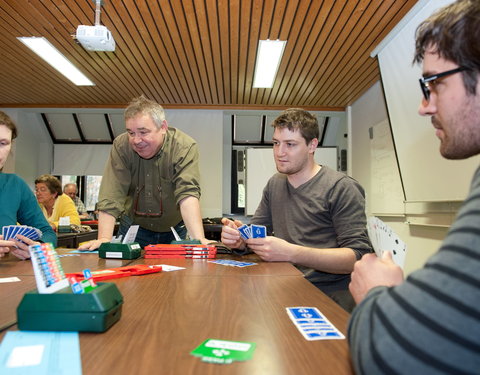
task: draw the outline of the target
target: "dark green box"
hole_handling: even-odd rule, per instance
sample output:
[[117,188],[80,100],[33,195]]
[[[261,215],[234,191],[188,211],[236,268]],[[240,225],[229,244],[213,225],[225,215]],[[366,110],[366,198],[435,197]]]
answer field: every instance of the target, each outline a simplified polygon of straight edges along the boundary
[[57,232],[60,233],[71,233],[72,231],[70,225],[59,225],[57,229]]
[[98,287],[88,293],[82,294],[73,294],[70,287],[51,294],[40,294],[35,290],[26,293],[17,308],[18,329],[22,330],[51,331],[104,332],[120,319],[123,301],[123,297],[114,283],[98,283]]
[[102,243],[99,248],[98,252],[100,258],[131,259],[135,259],[141,256],[141,248],[139,244],[134,242],[129,244],[113,243],[107,242],[109,243]]

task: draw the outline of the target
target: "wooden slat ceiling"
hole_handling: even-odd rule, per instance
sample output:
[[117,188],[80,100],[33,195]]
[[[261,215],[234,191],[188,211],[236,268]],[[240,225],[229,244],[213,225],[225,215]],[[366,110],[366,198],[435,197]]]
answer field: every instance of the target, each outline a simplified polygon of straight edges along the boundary
[[[66,1],[54,0],[0,0],[0,107],[122,107],[134,97],[143,94],[170,108],[261,108],[298,107],[322,110],[339,110],[352,103],[379,79],[378,61],[369,54],[411,8],[417,0],[333,0],[327,1],[277,0],[104,0],[99,21],[111,31],[116,43],[116,52],[88,52],[73,39],[78,25],[93,25],[95,20],[95,0]],[[44,36],[97,85],[91,87],[77,87],[50,67],[17,40],[19,36]],[[287,40],[286,48],[273,89],[252,89],[257,45],[259,39],[274,39]]]

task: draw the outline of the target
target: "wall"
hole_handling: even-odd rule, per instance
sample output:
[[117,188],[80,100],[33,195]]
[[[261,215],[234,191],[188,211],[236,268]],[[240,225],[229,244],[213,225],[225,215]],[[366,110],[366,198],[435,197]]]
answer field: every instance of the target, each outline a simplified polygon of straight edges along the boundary
[[32,113],[22,109],[1,109],[5,112],[12,118],[16,125],[18,130],[18,136],[15,142],[14,158],[15,162],[14,172],[25,180],[28,185],[33,189],[35,178],[42,174],[50,173],[53,165],[53,144],[45,127],[40,121],[40,116],[36,113]]
[[231,190],[232,186],[231,179],[232,148],[232,137],[231,118],[231,114],[224,112],[223,117],[223,127],[222,150],[223,161],[222,172],[222,181],[223,185],[222,196],[222,208],[223,206],[222,214],[231,214]]
[[[351,168],[352,176],[365,188],[367,199],[367,215],[371,215],[372,185],[376,182],[371,180],[372,166],[369,132],[369,128],[387,119],[385,101],[381,84],[378,82],[373,86],[349,108],[349,117],[351,122],[349,126],[349,133],[351,144],[350,154],[355,156],[351,159]],[[381,219],[387,224],[406,242],[408,250],[404,269],[407,274],[416,269],[421,268],[430,255],[436,252],[446,234],[447,227],[408,225],[405,216],[382,216]],[[427,219],[434,217],[436,213],[422,211]],[[404,199],[399,196],[394,199]],[[432,130],[432,137],[435,137]]]
[[170,125],[180,129],[188,134],[197,141],[199,147],[200,157],[200,167],[202,194],[201,200],[202,214],[203,217],[217,217],[222,215],[222,194],[223,188],[222,184],[223,156],[223,151],[222,147],[223,139],[223,111],[217,110],[166,110],[166,118]]

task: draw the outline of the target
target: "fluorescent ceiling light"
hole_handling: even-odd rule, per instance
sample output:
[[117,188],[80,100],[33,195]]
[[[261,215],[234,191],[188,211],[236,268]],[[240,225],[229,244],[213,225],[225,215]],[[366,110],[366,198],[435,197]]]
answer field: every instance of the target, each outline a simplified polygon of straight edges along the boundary
[[76,85],[79,86],[94,86],[95,84],[91,81],[78,69],[44,37],[18,37],[18,39],[53,67]]
[[286,42],[287,41],[260,40],[258,48],[253,87],[256,88],[269,88],[273,87],[274,80],[282,57]]

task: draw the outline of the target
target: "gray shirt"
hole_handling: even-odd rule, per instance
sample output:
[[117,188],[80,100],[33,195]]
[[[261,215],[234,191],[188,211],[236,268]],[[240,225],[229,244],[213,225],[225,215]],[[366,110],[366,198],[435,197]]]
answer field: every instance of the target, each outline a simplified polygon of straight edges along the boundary
[[[363,189],[355,180],[344,174],[323,166],[321,170],[307,182],[296,188],[289,183],[286,175],[278,173],[271,178],[264,189],[262,200],[250,223],[266,225],[268,231],[276,236],[294,244],[316,248],[352,248],[358,260],[364,254],[372,251],[366,228],[365,203]],[[327,293],[334,291],[347,289],[350,278],[350,274],[332,274],[300,266],[297,266],[305,275],[308,280]]]

